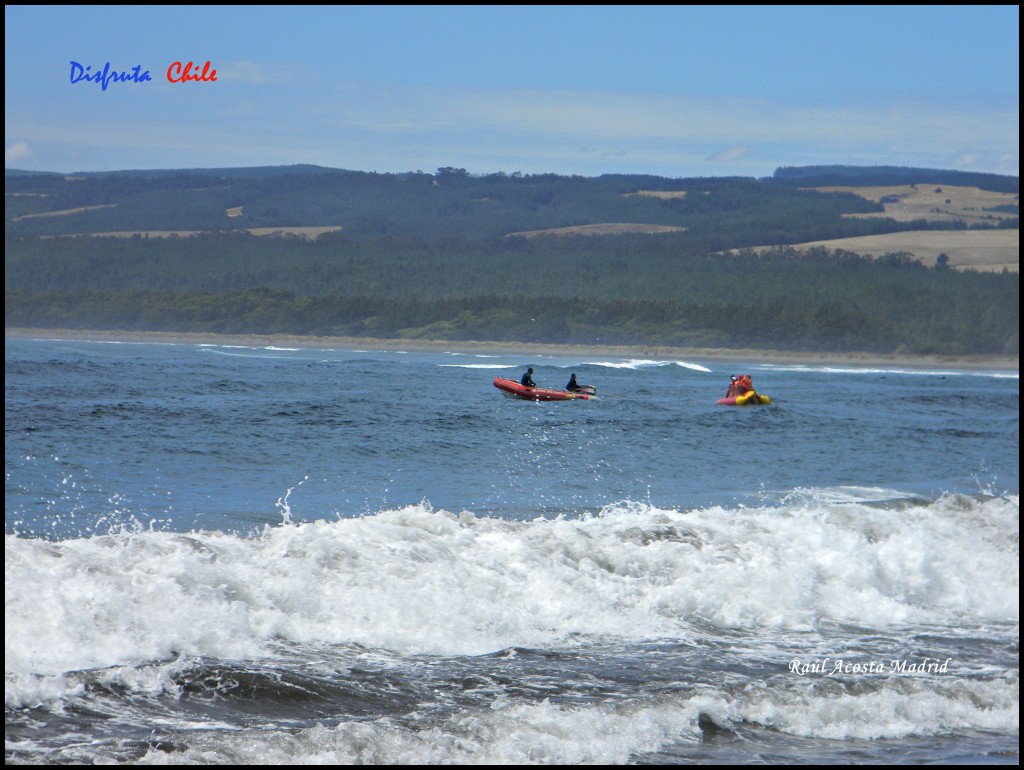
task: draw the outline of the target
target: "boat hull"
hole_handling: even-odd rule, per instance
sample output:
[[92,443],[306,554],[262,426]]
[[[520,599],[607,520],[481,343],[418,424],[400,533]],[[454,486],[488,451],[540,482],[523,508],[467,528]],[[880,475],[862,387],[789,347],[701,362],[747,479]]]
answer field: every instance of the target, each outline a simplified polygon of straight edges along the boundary
[[527,387],[514,380],[496,377],[493,382],[494,386],[508,396],[527,400],[542,401],[588,400],[595,397],[590,387],[580,392],[571,392],[562,390],[534,387]]
[[766,395],[758,393],[752,390],[738,396],[721,398],[717,400],[716,404],[721,405],[740,406],[767,405],[771,403],[771,398]]

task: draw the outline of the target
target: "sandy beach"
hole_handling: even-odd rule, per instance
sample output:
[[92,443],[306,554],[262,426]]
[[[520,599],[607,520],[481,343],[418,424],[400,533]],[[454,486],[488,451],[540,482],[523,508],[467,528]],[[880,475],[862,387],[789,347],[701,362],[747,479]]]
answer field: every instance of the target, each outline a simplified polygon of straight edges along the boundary
[[176,344],[203,344],[305,348],[354,349],[417,351],[445,351],[482,354],[509,353],[525,356],[596,355],[660,360],[695,359],[719,361],[823,364],[853,366],[892,365],[914,367],[944,366],[965,369],[1019,370],[1019,356],[937,356],[892,355],[846,352],[837,353],[742,349],[682,348],[663,346],[566,345],[518,342],[382,339],[374,338],[319,336],[192,333],[20,328],[5,328],[5,338],[47,339]]

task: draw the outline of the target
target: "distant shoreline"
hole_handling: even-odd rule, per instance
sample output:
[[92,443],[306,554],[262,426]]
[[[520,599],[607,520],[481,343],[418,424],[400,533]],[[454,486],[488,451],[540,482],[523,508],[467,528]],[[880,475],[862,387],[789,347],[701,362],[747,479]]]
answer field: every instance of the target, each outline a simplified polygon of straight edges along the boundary
[[1019,370],[1019,356],[970,355],[962,356],[808,352],[746,349],[690,348],[650,345],[585,345],[514,342],[386,339],[358,337],[195,333],[26,328],[5,328],[5,338],[138,343],[199,344],[342,349],[365,349],[418,352],[445,351],[464,353],[515,353],[525,357],[561,355],[605,355],[630,358],[669,359],[699,359],[758,363],[819,364],[854,366],[891,365],[914,367],[944,366],[963,369],[994,369]]

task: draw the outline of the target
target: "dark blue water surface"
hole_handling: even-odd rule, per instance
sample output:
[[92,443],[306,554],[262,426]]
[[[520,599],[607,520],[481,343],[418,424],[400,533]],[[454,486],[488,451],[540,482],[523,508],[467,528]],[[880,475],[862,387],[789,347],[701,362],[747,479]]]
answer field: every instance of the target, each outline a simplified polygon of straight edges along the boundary
[[[5,734],[7,763],[645,764],[1017,762],[1019,754],[1019,376],[1017,370],[803,365],[578,353],[555,356],[187,344],[116,343],[8,338],[5,343]],[[597,400],[536,403],[507,398],[491,385],[494,376],[518,377],[530,365],[539,386],[562,387],[572,373],[597,388]],[[748,372],[772,405],[746,408],[715,405],[736,372]]]
[[[280,520],[285,495],[293,521],[351,516],[428,500],[434,507],[515,518],[587,512],[624,499],[677,508],[776,498],[801,488],[844,486],[884,487],[931,497],[947,492],[1019,491],[1019,381],[1016,373],[774,366],[700,361],[648,361],[581,355],[553,358],[516,354],[476,355],[8,340],[6,346],[6,530],[63,536],[92,532],[100,513],[108,520],[128,517],[184,532],[195,527],[244,530]],[[530,364],[543,385],[561,388],[571,371],[600,388],[597,402],[531,403],[504,398],[490,383],[495,375],[517,377]],[[751,370],[756,388],[774,398],[770,409],[716,407],[734,369]]]

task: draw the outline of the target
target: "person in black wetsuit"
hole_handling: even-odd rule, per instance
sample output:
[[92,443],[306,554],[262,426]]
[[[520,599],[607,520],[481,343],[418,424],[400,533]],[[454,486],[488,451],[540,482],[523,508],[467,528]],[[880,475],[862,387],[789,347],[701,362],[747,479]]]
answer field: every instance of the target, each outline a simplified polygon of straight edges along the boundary
[[533,388],[537,386],[533,379],[532,376],[534,370],[531,366],[520,380],[520,384],[525,387]]
[[579,392],[582,390],[582,386],[579,385],[577,381],[576,374],[572,373],[568,382],[565,388],[566,391],[571,392]]

